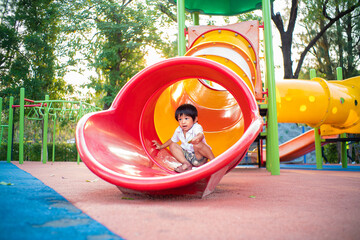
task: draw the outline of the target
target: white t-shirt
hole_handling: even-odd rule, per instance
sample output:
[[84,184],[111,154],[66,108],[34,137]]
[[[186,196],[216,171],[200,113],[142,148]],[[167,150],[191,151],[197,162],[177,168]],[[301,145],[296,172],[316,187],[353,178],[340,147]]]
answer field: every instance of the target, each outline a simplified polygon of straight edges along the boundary
[[[184,135],[183,131],[180,126],[177,127],[171,139],[173,143],[174,142],[176,143],[180,141],[181,141],[181,147],[186,150],[190,152],[194,152],[193,144],[189,143],[197,134],[202,133],[203,133],[203,129],[201,125],[197,123],[195,123],[190,130],[186,133],[186,138]],[[205,136],[202,141],[206,144]]]

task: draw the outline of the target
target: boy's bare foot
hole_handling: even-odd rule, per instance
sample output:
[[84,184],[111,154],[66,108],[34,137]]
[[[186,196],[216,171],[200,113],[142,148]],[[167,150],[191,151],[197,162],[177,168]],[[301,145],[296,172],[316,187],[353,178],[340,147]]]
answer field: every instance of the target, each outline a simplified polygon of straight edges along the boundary
[[197,160],[194,161],[193,164],[195,167],[198,167],[206,163],[208,159],[204,157],[203,156],[202,160],[199,161]]
[[189,163],[186,163],[182,164],[182,165],[175,168],[174,171],[180,173],[187,171],[192,169],[192,165]]

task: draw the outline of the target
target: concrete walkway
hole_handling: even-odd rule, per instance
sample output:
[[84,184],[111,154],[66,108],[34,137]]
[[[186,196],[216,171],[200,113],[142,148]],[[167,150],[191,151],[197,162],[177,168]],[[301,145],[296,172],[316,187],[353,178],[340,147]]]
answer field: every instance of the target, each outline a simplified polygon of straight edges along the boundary
[[68,163],[52,163],[26,162],[21,165],[14,162],[15,165],[37,178],[63,196],[75,206],[119,236],[128,240],[143,239],[297,239],[327,239],[359,239],[360,233],[360,172],[336,171],[281,170],[281,176],[272,176],[264,169],[235,169],[225,176],[212,194],[203,199],[194,199],[181,197],[175,198],[162,198],[152,199],[141,197],[129,197],[124,195],[114,186],[100,179],[88,170],[84,164]]

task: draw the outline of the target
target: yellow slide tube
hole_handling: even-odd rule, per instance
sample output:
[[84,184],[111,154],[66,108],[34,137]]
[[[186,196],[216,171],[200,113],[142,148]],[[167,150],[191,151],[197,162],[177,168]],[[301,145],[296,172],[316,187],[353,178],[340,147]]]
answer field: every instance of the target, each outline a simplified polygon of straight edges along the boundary
[[287,123],[305,123],[312,127],[320,127],[321,131],[321,135],[331,135],[343,133],[360,133],[360,77],[355,77],[341,81],[327,81],[321,78],[315,78],[311,80],[284,80],[276,82],[277,98],[278,122]]

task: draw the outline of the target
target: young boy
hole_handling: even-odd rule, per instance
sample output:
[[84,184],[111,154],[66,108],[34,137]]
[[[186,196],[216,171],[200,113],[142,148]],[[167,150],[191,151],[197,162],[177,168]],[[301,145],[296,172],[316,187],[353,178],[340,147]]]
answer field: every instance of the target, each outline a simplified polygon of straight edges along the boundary
[[[197,167],[206,163],[207,159],[214,160],[214,155],[209,145],[206,143],[204,134],[203,133],[203,129],[201,125],[197,123],[198,119],[198,113],[196,107],[190,104],[183,104],[176,109],[175,115],[175,119],[178,121],[179,125],[176,129],[172,138],[167,141],[161,145],[155,140],[152,141],[157,150],[163,149],[169,147],[171,153],[182,165],[174,169],[175,171],[180,173],[192,169],[192,165]],[[181,141],[181,146],[176,143]]]

